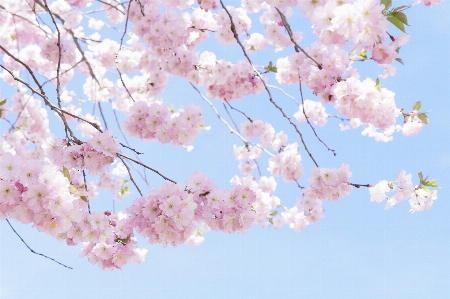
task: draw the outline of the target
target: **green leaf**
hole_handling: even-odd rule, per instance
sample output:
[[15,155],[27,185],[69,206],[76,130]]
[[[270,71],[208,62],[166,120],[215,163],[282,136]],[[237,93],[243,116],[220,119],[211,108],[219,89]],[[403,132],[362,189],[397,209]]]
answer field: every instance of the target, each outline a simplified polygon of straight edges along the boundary
[[418,173],[419,178],[421,183],[423,182],[423,176],[422,171]]
[[128,190],[129,192],[129,187],[122,187],[121,190],[121,194],[123,194],[127,192]]
[[72,185],[70,185],[69,188],[69,192],[72,194],[76,194],[78,193],[78,189]]
[[116,237],[115,241],[124,244],[122,245],[126,245],[130,240],[130,236],[126,237],[128,238],[122,238]]
[[83,201],[88,202],[88,200],[87,196],[80,196],[80,197]]
[[413,110],[419,110],[421,107],[421,101],[416,101],[418,102],[415,102],[413,106]]
[[391,15],[392,16],[388,16],[387,19],[390,22],[403,32],[406,33],[404,26],[404,24],[397,18]]
[[399,12],[397,11],[407,10],[405,9],[412,7],[410,6],[403,5],[398,7],[394,9],[393,8],[393,12]]
[[424,124],[428,124],[428,119],[425,113],[420,113],[418,116],[418,117]]
[[385,7],[384,9],[385,11],[389,9],[392,5],[392,0],[381,0],[380,2],[382,5],[383,3]]
[[403,12],[399,12],[400,11],[396,12],[393,12],[392,15],[402,22],[404,24],[409,26],[408,21],[406,16]]
[[6,99],[4,99],[4,100],[0,102],[0,106],[4,105],[6,103]]
[[64,177],[66,177],[70,183],[70,174],[68,170],[65,166],[63,166],[63,171]]
[[375,86],[376,84],[376,89],[380,92],[381,92],[381,88],[379,82],[380,84],[379,79],[377,76],[375,83],[376,83]]
[[425,182],[423,185],[431,187],[437,188],[439,187],[436,182],[436,180],[430,180],[432,181]]
[[404,65],[404,63],[401,58],[395,58],[395,60]]
[[272,72],[277,73],[277,69],[274,65],[273,67],[272,61],[270,61],[268,66],[263,68],[268,72]]

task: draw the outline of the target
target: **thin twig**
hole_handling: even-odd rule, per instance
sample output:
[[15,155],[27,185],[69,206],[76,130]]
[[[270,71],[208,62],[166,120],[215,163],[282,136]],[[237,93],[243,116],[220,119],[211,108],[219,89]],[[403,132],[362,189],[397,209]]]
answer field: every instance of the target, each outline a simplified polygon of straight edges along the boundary
[[237,111],[243,115],[251,122],[253,122],[253,120],[249,117],[242,111],[238,109],[233,107],[233,105],[232,107],[226,99],[225,101],[231,109]]
[[127,159],[148,169],[154,172],[160,176],[164,179],[173,183],[176,184],[177,182],[165,176],[158,171],[144,164],[143,163],[125,155],[118,153],[117,154],[118,157],[122,157]]
[[305,142],[301,133],[298,128],[286,114],[283,110],[273,99],[272,95],[265,82],[261,75],[252,62],[240,40],[238,35],[231,15],[227,8],[223,4],[222,0],[220,0],[221,5],[228,15],[229,16],[231,25],[230,28],[233,33],[235,38],[242,50],[245,56],[252,67],[257,76],[261,81],[263,85],[269,96],[270,101],[282,114],[294,128],[300,138],[305,150],[317,168],[319,166],[309,150]]
[[126,168],[128,172],[130,179],[134,185],[141,196],[143,196],[142,192],[141,191],[136,182],[135,182],[130,170],[130,169],[123,159],[123,158],[118,155],[118,157],[122,162]]
[[304,54],[316,64],[319,69],[322,69],[322,65],[319,63],[306,52],[303,48],[299,46],[295,40],[294,40],[292,31],[289,24],[286,19],[285,15],[276,7],[275,8],[278,12],[282,20],[284,27],[285,27],[288,34],[292,43],[293,43],[295,47],[294,48],[297,53],[300,51]]
[[364,187],[368,187],[366,188],[373,187],[371,184],[360,184],[352,183],[348,182],[348,184],[357,188]]
[[236,129],[236,131],[240,133],[239,129],[232,116],[226,106],[224,102],[223,104],[224,108],[230,118]]
[[100,101],[99,103],[98,101],[98,105],[101,116],[105,125],[105,130],[108,130],[108,128],[106,120],[104,115],[103,112],[101,105]]
[[[215,113],[220,120],[227,126],[231,133],[232,133],[239,137],[245,144],[249,144],[254,145],[250,142],[239,133],[240,132],[235,131],[227,121],[221,117],[221,116],[214,105],[213,105],[211,101],[206,98],[198,89],[196,86],[191,83],[190,83],[193,88],[197,91],[202,98],[202,99],[208,103]],[[268,151],[264,148],[258,145],[256,145],[266,152],[269,156],[270,156],[274,155]]]
[[[83,173],[84,185],[85,190],[88,191],[87,186],[87,184],[85,171],[83,168],[82,173]],[[91,214],[90,205],[89,199],[87,202],[88,206],[88,210],[89,214]]]
[[297,106],[300,106],[299,102],[291,95],[289,94],[281,88],[274,85],[268,85],[270,84],[266,85],[270,88],[273,88],[278,90],[283,93],[283,94],[289,98],[294,101],[294,104],[295,102]]
[[307,122],[313,131],[313,132],[316,137],[327,149],[327,150],[332,152],[335,157],[336,155],[336,151],[333,149],[329,148],[325,142],[319,137],[315,129],[312,124],[311,124],[307,115],[306,114],[304,103],[304,99],[302,89],[302,83],[300,77],[299,78],[299,86],[302,103],[302,110]]
[[66,265],[56,260],[41,253],[39,253],[33,250],[23,239],[13,227],[8,219],[5,219],[8,224],[13,231],[19,238],[22,242],[31,252],[35,254],[51,260],[55,262],[60,265],[64,266],[64,267],[72,270],[73,268]]
[[127,31],[129,16],[130,8],[133,0],[131,0],[128,5],[128,9],[127,10],[125,26],[123,34],[120,41],[120,45],[118,50],[116,54],[115,55],[115,59],[116,69],[119,74],[120,79],[123,86],[126,90],[133,102],[135,102],[135,101],[127,87],[122,77],[122,74],[120,70],[119,71],[118,60],[118,55],[122,48],[123,44],[123,40]]

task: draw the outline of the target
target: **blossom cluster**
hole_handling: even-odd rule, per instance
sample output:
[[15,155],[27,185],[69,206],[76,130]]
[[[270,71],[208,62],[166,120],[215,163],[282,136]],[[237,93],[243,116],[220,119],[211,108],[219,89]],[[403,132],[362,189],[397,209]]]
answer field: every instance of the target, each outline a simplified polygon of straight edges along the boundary
[[167,143],[172,142],[173,145],[182,145],[187,146],[192,144],[195,138],[201,130],[203,125],[203,118],[201,108],[192,104],[188,105],[182,112],[172,114],[168,107],[161,103],[153,103],[149,105],[144,102],[137,102],[131,107],[130,116],[124,121],[124,129],[132,136],[147,140],[152,139],[156,139],[162,143]]
[[373,125],[375,128],[386,129],[395,125],[396,117],[400,114],[400,110],[395,105],[394,93],[384,88],[377,86],[375,81],[368,79],[361,81],[353,77],[337,83],[333,91],[336,100],[335,107],[341,113],[351,118],[358,118],[365,123]]
[[304,192],[306,197],[309,197],[319,199],[323,199],[331,201],[337,201],[346,196],[350,193],[352,188],[349,184],[348,180],[351,176],[351,172],[349,170],[349,164],[344,164],[339,168],[332,168],[334,169],[316,167],[312,169],[311,177],[308,178],[308,183],[311,185]]
[[[433,201],[437,199],[437,190],[430,191],[429,189],[424,186],[415,186],[412,182],[412,174],[406,174],[406,170],[402,170],[396,178],[395,182],[388,182],[384,179],[374,186],[369,188],[371,197],[370,200],[380,203],[386,200],[386,209],[390,209],[395,205],[409,198],[410,212],[420,212],[430,209],[433,203]],[[393,196],[389,197],[385,193],[394,191],[396,192]]]
[[55,137],[49,137],[43,145],[45,151],[47,156],[58,165],[81,170],[85,168],[89,170],[93,174],[99,174],[105,171],[108,165],[114,162],[116,155],[119,151],[117,139],[112,136],[111,131],[108,130],[104,132],[96,132],[86,143],[78,144],[69,144],[66,139],[65,141]]
[[209,52],[203,52],[200,58],[198,70],[193,71],[188,74],[187,79],[193,83],[207,87],[206,92],[208,96],[225,101],[235,100],[251,94],[258,94],[264,90],[264,86],[261,81],[257,76],[251,64],[244,60],[240,60],[235,64],[221,60],[217,60],[214,54]]
[[[313,24],[314,32],[320,39],[325,44],[329,45],[334,44],[341,45],[350,40],[354,41],[352,48],[362,49],[360,48],[370,49],[381,40],[382,42],[387,38],[388,22],[382,12],[385,7],[377,0],[362,0],[350,1],[342,4],[338,1],[333,0],[331,1],[320,1],[320,4],[316,6],[314,10],[304,10],[306,15],[311,15],[311,20]],[[304,3],[301,8],[306,8]]]
[[[328,102],[333,100],[332,95],[332,91],[337,81],[350,77],[357,74],[356,70],[351,67],[352,62],[349,57],[348,52],[335,45],[326,45],[318,41],[311,45],[311,47],[305,49],[310,57],[305,55],[303,52],[295,53],[289,56],[283,58],[279,58],[276,65],[277,69],[276,79],[281,84],[295,84],[300,81],[310,88],[314,94],[318,95],[323,100]],[[313,56],[315,61],[309,58]]]
[[77,171],[72,169],[70,173],[71,180],[51,163],[37,163],[33,160],[25,158],[7,152],[0,155],[0,193],[2,197],[0,204],[0,219],[13,218],[25,224],[31,224],[38,230],[46,233],[72,246],[85,242],[84,254],[92,264],[97,264],[104,269],[120,268],[125,264],[131,262],[139,263],[143,261],[146,250],[136,248],[136,241],[132,239],[133,233],[133,228],[126,224],[126,219],[115,213],[108,212],[104,213],[96,212],[91,214],[87,212],[88,201],[87,192],[76,176]]
[[165,246],[169,244],[176,246],[185,242],[191,237],[197,225],[203,223],[213,230],[219,230],[231,233],[236,231],[243,232],[253,225],[255,218],[255,213],[252,209],[252,205],[256,200],[256,193],[247,186],[235,182],[231,190],[220,190],[202,173],[195,173],[185,181],[185,185],[166,182],[159,190],[155,190],[135,200],[127,210],[130,215],[129,222],[142,237],[148,237],[150,243],[159,243]]
[[[140,197],[126,210],[128,214],[90,211],[89,202],[100,188],[112,191],[114,199],[120,199],[131,193],[127,186],[128,166],[117,161],[119,142],[108,129],[104,133],[97,115],[101,114],[106,130],[108,125],[102,109],[110,109],[105,114],[118,111],[127,115],[123,127],[131,136],[189,147],[204,126],[201,107],[191,104],[177,112],[156,99],[167,87],[170,75],[180,77],[205,90],[206,95],[224,103],[263,92],[270,77],[266,73],[275,72],[275,79],[281,84],[305,84],[322,102],[305,100],[294,117],[300,122],[309,119],[321,127],[326,124],[328,116],[322,103],[332,103],[341,114],[350,118],[349,127],[367,126],[363,132],[380,140],[388,140],[396,128],[406,136],[416,135],[427,122],[425,113],[412,112],[404,115],[404,126],[394,125],[402,110],[396,108],[393,92],[368,79],[363,81],[353,65],[354,60],[370,60],[386,68],[381,78],[396,73],[392,63],[399,58],[399,49],[409,40],[406,34],[394,37],[388,31],[387,1],[369,0],[242,0],[239,7],[228,6],[224,9],[219,0],[142,0],[119,4],[109,0],[101,1],[100,9],[91,10],[92,0],[35,1],[31,10],[29,1],[3,0],[0,12],[1,79],[16,92],[6,100],[0,99],[0,119],[8,120],[10,127],[0,140],[0,219],[11,218],[29,224],[71,246],[84,243],[81,256],[104,269],[120,268],[127,263],[143,261],[147,250],[137,248],[134,230],[152,243],[176,246],[183,243],[200,244],[202,240],[201,231],[244,232],[256,223],[264,227],[272,224],[276,229],[286,224],[297,232],[323,217],[322,200],[337,201],[351,192],[348,164],[338,169],[314,168],[307,188],[301,187],[304,197],[288,210],[275,194],[278,176],[286,182],[298,182],[304,171],[298,143],[288,143],[288,135],[259,120],[249,120],[241,124],[244,146],[233,146],[240,172],[247,177],[232,177],[230,189],[220,189],[202,173],[195,173],[183,183],[169,183]],[[386,209],[409,198],[412,212],[429,209],[438,194],[426,188],[423,180],[415,187],[403,170],[394,182],[383,181],[369,189],[372,201],[382,202],[387,199]],[[319,39],[309,47],[299,48],[304,33],[292,30],[286,22],[299,6]],[[213,38],[222,45],[244,46],[246,59],[230,62],[200,48]],[[289,47],[296,52],[264,67],[256,65],[248,54],[267,49],[269,44],[275,53]],[[49,125],[50,109],[64,124],[66,139],[55,138]],[[263,150],[269,154],[267,171],[271,176],[252,177],[252,173]],[[78,94],[68,89],[73,78],[81,83]],[[435,5],[442,0],[416,0],[415,4]],[[91,115],[81,104],[87,101],[94,105]],[[99,182],[85,176],[84,170],[99,177]],[[256,14],[262,26],[251,26]],[[397,192],[392,198],[385,196],[391,189]],[[48,26],[39,20],[52,20]],[[114,29],[121,34],[113,38]],[[88,140],[82,143],[79,134]]]

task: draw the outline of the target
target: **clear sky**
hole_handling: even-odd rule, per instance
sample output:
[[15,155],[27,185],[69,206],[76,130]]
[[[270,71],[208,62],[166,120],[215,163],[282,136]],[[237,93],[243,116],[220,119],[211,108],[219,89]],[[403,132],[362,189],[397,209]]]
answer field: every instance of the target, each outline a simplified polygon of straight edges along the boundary
[[[141,265],[127,265],[121,270],[106,272],[78,257],[80,247],[70,247],[25,225],[12,221],[15,228],[34,250],[52,257],[75,269],[70,270],[30,252],[14,234],[5,221],[0,221],[0,299],[61,298],[204,298],[223,299],[236,298],[255,299],[278,298],[389,299],[393,298],[422,299],[450,299],[450,180],[450,3],[445,2],[430,9],[421,5],[407,11],[411,41],[399,52],[406,66],[395,64],[398,74],[381,81],[382,86],[395,91],[397,107],[411,108],[413,103],[420,100],[424,111],[432,110],[429,114],[430,124],[424,128],[419,136],[407,138],[395,133],[393,142],[381,143],[360,134],[361,129],[339,133],[338,120],[330,119],[326,127],[317,129],[320,135],[337,153],[336,158],[317,142],[306,125],[299,126],[322,167],[336,167],[349,162],[353,183],[374,184],[383,179],[394,180],[402,168],[413,175],[414,182],[418,184],[417,173],[421,170],[432,178],[438,178],[438,198],[430,211],[412,214],[408,213],[409,205],[404,202],[385,212],[383,204],[371,203],[368,189],[354,190],[351,195],[336,203],[324,202],[325,217],[298,234],[286,227],[279,229],[254,227],[243,235],[209,232],[203,245],[196,247],[185,245],[174,248],[148,244],[140,237],[140,247],[148,248],[147,260]],[[229,179],[238,172],[231,145],[241,143],[217,119],[210,108],[186,82],[173,78],[162,97],[167,104],[186,105],[193,102],[204,107],[205,123],[213,129],[201,133],[194,144],[194,150],[188,154],[184,149],[159,145],[155,142],[140,143],[138,149],[145,152],[144,156],[148,164],[177,181],[184,181],[192,172],[203,171],[222,188],[227,188]],[[255,119],[272,120],[273,125],[290,132],[286,122],[269,103],[266,94],[235,102],[235,106],[246,111]],[[292,206],[300,195],[299,188],[280,183],[275,194],[288,206]],[[219,58],[235,61],[243,56],[236,46],[212,48]],[[273,91],[277,101],[293,114],[297,107],[278,91]],[[111,208],[110,195],[105,193],[92,203],[100,209]],[[290,24],[305,33],[305,46],[310,39],[308,22]],[[310,163],[302,151],[305,168],[303,183],[310,173]],[[149,175],[152,186],[157,187],[163,183],[160,177]],[[133,193],[131,197],[115,205],[123,210],[137,194]],[[298,86],[288,86],[285,90],[298,98]],[[256,63],[267,64],[267,56],[255,56]],[[379,68],[368,66],[361,73],[373,74]],[[394,0],[394,7],[409,3]],[[280,52],[280,56],[291,53],[291,49]],[[306,98],[317,100],[308,91]],[[235,115],[236,121],[242,121],[239,115]],[[389,29],[397,34],[399,30]]]

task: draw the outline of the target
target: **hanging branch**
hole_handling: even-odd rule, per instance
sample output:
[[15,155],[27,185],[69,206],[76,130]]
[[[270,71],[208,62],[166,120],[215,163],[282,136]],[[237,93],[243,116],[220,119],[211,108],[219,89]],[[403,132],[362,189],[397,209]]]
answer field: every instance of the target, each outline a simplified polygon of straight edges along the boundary
[[223,103],[224,108],[230,118],[236,129],[236,131],[240,133],[239,129],[233,118],[225,104]]
[[[197,91],[204,101],[206,101],[210,106],[213,110],[217,116],[228,128],[232,134],[234,134],[240,138],[246,145],[249,144],[255,146],[255,145],[250,142],[245,138],[238,132],[234,130],[226,120],[222,118],[216,108],[212,103],[212,102],[207,99],[198,89],[198,88],[191,83],[190,83],[193,88]],[[270,156],[274,155],[265,149],[265,148],[258,146],[263,150]]]
[[305,142],[301,133],[298,128],[286,114],[280,106],[273,100],[272,95],[261,75],[252,62],[240,40],[238,35],[231,15],[221,0],[220,1],[221,5],[228,15],[229,16],[231,25],[230,28],[233,33],[235,38],[237,42],[241,48],[245,56],[252,67],[257,76],[261,81],[263,85],[269,96],[270,102],[282,113],[283,117],[287,119],[291,126],[293,126],[300,138],[305,150],[317,168],[319,166],[309,150]]
[[134,185],[141,196],[143,196],[143,195],[140,189],[136,183],[131,173],[130,169],[123,159],[123,158],[118,155],[118,157],[122,162],[126,168],[128,172],[130,179]]
[[125,26],[123,34],[120,41],[120,45],[118,50],[116,54],[115,55],[115,59],[116,69],[119,74],[120,79],[123,86],[126,90],[133,102],[135,102],[135,101],[130,92],[125,84],[125,83],[123,80],[121,71],[119,70],[118,63],[118,55],[122,48],[123,44],[123,40],[127,31],[129,16],[130,8],[133,0],[131,0],[128,5],[128,9],[127,10]]
[[39,253],[35,251],[27,244],[10,223],[9,219],[6,218],[5,220],[13,231],[19,238],[22,242],[32,253],[43,257],[49,259],[66,268],[73,270],[73,268],[66,265],[48,256],[41,253]]
[[327,149],[327,150],[332,152],[335,157],[336,155],[336,153],[334,149],[329,148],[325,142],[319,137],[315,129],[310,122],[305,110],[304,103],[304,99],[302,89],[302,83],[299,76],[299,86],[302,103],[302,107],[303,113],[305,117],[307,122],[313,131],[316,137]]
[[108,128],[106,120],[104,115],[103,112],[101,105],[100,101],[99,103],[98,101],[98,105],[101,116],[105,125],[105,130],[108,130]]

